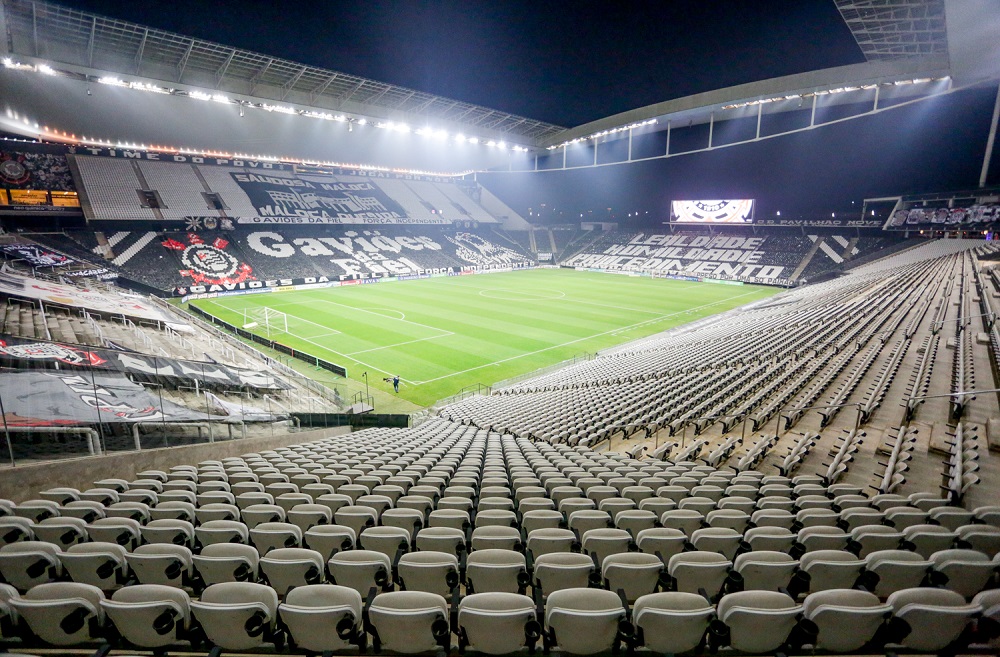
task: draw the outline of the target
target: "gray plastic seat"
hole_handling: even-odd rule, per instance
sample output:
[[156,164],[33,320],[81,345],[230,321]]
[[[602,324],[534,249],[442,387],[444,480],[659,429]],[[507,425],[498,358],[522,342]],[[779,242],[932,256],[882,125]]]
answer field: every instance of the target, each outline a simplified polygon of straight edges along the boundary
[[610,651],[617,640],[619,622],[625,619],[626,611],[616,593],[600,589],[573,588],[554,591],[547,596],[544,623],[549,641],[567,653],[585,655]]
[[633,621],[640,634],[643,646],[656,653],[667,654],[685,653],[694,650],[702,643],[710,622],[715,616],[715,607],[703,597],[694,593],[672,592],[660,592],[642,596],[636,600],[633,606]]
[[398,591],[378,594],[374,599],[369,609],[369,618],[376,635],[376,648],[401,653],[420,653],[442,648],[446,649],[450,646],[449,609],[446,599],[439,595],[422,591]]
[[540,635],[540,627],[536,619],[534,602],[528,596],[512,593],[475,593],[462,599],[459,606],[457,619],[460,636],[460,647],[466,645],[479,652],[496,655],[509,654],[527,645],[531,650]]
[[289,591],[284,600],[277,606],[280,617],[296,646],[304,650],[317,653],[360,648],[365,640],[363,627],[362,600],[360,593],[348,587],[325,584],[311,584],[297,587]]

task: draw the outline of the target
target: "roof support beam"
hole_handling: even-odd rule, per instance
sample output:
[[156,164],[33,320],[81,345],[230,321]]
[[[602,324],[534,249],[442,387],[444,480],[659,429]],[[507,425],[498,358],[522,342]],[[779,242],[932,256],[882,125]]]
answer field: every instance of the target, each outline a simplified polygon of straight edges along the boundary
[[217,70],[215,75],[216,81],[216,89],[219,89],[226,73],[236,53],[236,49],[231,49],[224,63]]
[[148,28],[143,30],[143,35],[138,48],[134,59],[135,65],[135,73],[137,76],[140,72],[141,64],[147,40],[149,32]]
[[178,71],[177,82],[181,81],[194,45],[194,41],[192,38],[189,42],[185,52],[178,63]]
[[399,109],[417,93],[414,91],[412,91],[404,97],[399,103],[397,103],[393,109]]
[[315,102],[316,98],[324,93],[327,88],[338,78],[339,74],[337,73],[332,73],[326,80],[311,91],[309,95],[311,102]]
[[283,102],[294,86],[308,69],[308,66],[303,66],[291,79],[282,86],[283,91],[280,98]]
[[343,94],[338,98],[338,106],[342,106],[342,104],[351,98],[364,83],[366,81],[363,79],[359,79],[359,81],[349,90]]
[[93,67],[93,58],[95,41],[96,31],[96,15],[91,18],[90,32],[88,39],[88,67]]
[[270,58],[265,65],[254,74],[250,80],[249,94],[253,95],[262,78],[273,62],[273,58]]

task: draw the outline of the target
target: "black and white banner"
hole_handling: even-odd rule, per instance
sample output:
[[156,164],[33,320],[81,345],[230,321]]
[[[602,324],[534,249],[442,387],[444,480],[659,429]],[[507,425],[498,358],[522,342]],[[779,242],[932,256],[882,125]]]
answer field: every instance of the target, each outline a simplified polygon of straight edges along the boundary
[[584,253],[576,255],[564,264],[576,267],[690,276],[697,277],[731,279],[752,282],[774,283],[786,276],[785,267],[765,264],[764,237],[697,236],[639,233],[626,244],[613,244],[600,253]]
[[64,366],[89,369],[116,370],[140,378],[193,386],[216,388],[241,388],[245,386],[258,390],[290,389],[289,384],[265,372],[232,367],[215,363],[179,360],[111,349],[102,349],[26,339],[0,334],[0,363],[17,368]]
[[27,243],[0,244],[0,251],[12,258],[23,260],[33,267],[59,267],[74,264],[75,260],[65,255],[37,244]]
[[172,402],[159,399],[123,375],[109,372],[93,372],[21,371],[4,374],[0,379],[0,398],[3,402],[5,423],[9,426],[66,426],[102,423],[168,422],[188,422],[215,419],[206,414],[192,411]]
[[372,182],[365,180],[353,182],[312,182],[302,179],[247,172],[230,174],[247,196],[260,217],[277,219],[296,218],[319,223],[347,224],[364,223],[403,223],[408,217],[403,208]]

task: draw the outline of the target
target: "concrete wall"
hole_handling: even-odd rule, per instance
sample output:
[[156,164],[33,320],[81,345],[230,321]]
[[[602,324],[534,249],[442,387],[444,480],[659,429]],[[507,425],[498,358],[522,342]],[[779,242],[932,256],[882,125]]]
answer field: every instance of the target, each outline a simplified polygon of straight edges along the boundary
[[351,432],[349,426],[329,429],[306,431],[272,437],[263,437],[115,454],[12,467],[0,470],[0,497],[18,502],[38,497],[40,491],[55,487],[92,488],[94,481],[106,478],[134,479],[137,472],[149,469],[166,470],[175,465],[196,464],[205,460],[214,460],[320,440],[332,436]]

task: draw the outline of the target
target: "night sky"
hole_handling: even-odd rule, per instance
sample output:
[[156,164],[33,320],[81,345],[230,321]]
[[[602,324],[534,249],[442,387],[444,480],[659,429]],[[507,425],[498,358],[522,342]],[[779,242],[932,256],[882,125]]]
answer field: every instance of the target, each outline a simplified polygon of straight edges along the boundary
[[149,0],[127,3],[116,0],[61,0],[67,6],[432,93],[570,127],[644,105],[757,80],[865,61],[832,0],[665,0],[645,2],[428,0],[424,2],[396,0],[275,2],[260,0]]

